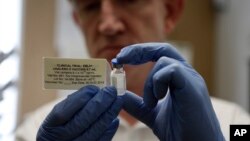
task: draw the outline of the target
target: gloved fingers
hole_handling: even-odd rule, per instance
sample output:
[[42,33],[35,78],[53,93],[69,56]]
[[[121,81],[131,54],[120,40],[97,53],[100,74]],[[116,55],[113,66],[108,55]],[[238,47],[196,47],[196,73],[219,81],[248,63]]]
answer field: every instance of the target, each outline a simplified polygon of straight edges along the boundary
[[94,124],[102,114],[109,110],[110,106],[113,104],[117,97],[117,92],[115,88],[113,87],[106,87],[102,89],[86,104],[86,106],[81,109],[72,119],[72,120],[67,123],[64,128],[68,131],[72,131],[71,135],[78,136],[82,133],[93,124]]
[[[117,97],[116,101],[113,103],[109,110],[108,110],[99,117],[98,118],[93,124],[89,126],[87,130],[79,137],[74,141],[80,141],[84,140],[91,141],[95,141],[99,139],[100,139],[101,136],[105,136],[105,134],[103,133],[108,132],[109,134],[109,135],[106,136],[110,137],[112,135],[110,135],[112,132],[113,134],[116,132],[118,125],[116,125],[117,123],[117,121],[115,121],[114,120],[116,119],[121,109],[123,104],[123,99],[122,101],[121,97]],[[113,125],[111,124],[115,124]]]
[[102,137],[100,137],[99,141],[111,141],[117,130],[119,126],[119,119],[117,118],[114,120],[113,120],[111,124],[108,128],[104,133]]
[[47,127],[54,127],[59,126],[66,123],[67,122],[81,109],[85,106],[90,99],[91,99],[98,93],[99,89],[99,88],[95,86],[90,85],[85,87],[84,87],[74,93],[70,95],[65,99],[56,105],[47,117],[43,124]]
[[[143,99],[146,105],[150,107],[155,107],[159,99],[163,98],[166,94],[168,90],[168,83],[158,83],[163,81],[165,82],[167,82],[170,80],[161,80],[163,79],[167,79],[171,78],[167,75],[170,75],[168,71],[164,72],[162,69],[169,66],[173,64],[182,65],[176,60],[171,58],[165,57],[161,57],[157,62],[154,67],[151,71],[145,83]],[[156,85],[157,87],[157,88],[155,87]],[[166,75],[168,76],[163,76]],[[165,68],[164,70],[166,70]],[[157,74],[159,75],[156,75]]]
[[163,56],[175,59],[182,62],[185,62],[185,60],[172,45],[171,45],[167,43],[144,43],[140,44],[136,44],[123,48],[120,53],[116,56],[118,62],[122,64],[135,64],[133,65],[142,64],[151,61],[156,61]]
[[172,92],[173,89],[174,90],[180,89],[184,88],[186,84],[185,72],[183,68],[180,65],[176,64],[172,64],[170,65],[165,67],[160,70],[154,74],[153,79],[154,89],[154,93],[157,98],[163,98],[167,94],[168,86]]
[[155,118],[155,114],[157,113],[153,112],[155,110],[151,108],[150,108],[144,104],[143,99],[135,94],[129,91],[127,91],[122,97],[124,101],[123,108],[124,110],[137,119],[144,123],[151,128],[153,127],[153,122]]
[[170,65],[163,68],[154,74],[153,79],[153,88],[155,95],[158,95],[158,97],[162,97],[166,95],[168,89],[163,87],[168,87],[170,92],[171,98],[175,104],[181,104],[183,108],[184,111],[190,108],[187,107],[201,107],[198,105],[202,103],[204,98],[208,97],[208,95],[205,84],[204,83],[200,77],[201,76],[194,71],[191,71],[178,64],[175,63]]

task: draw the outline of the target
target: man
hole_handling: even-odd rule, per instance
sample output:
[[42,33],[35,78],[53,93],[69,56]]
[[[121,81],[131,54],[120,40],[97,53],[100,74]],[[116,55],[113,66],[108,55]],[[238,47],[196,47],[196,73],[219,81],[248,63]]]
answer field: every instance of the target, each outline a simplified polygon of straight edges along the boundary
[[[62,101],[58,103],[48,115],[39,129],[37,136],[37,141],[53,141],[58,140],[63,141],[84,140],[88,141],[131,140],[151,140],[174,141],[221,141],[225,140],[221,131],[220,125],[213,109],[205,83],[203,79],[185,60],[170,44],[164,43],[166,36],[171,33],[183,10],[183,0],[71,0],[73,8],[73,17],[77,25],[85,36],[90,56],[94,58],[105,58],[110,61],[114,57],[120,64],[131,64],[124,67],[127,75],[127,93],[122,96],[117,96],[116,88],[108,86],[102,89],[92,86],[87,86],[72,94]],[[48,110],[48,106],[37,111],[31,118],[33,122],[37,120],[36,115],[43,110]],[[139,132],[131,128],[125,126],[133,126],[144,129]],[[146,126],[138,123],[137,119],[147,125]],[[243,114],[245,119],[249,121],[249,117]],[[26,127],[32,125],[27,125],[32,122],[27,122]],[[126,129],[121,129],[122,124]],[[117,131],[120,120],[120,127]],[[156,63],[146,63],[151,61]],[[126,138],[129,134],[131,138]],[[129,125],[124,124],[128,121]],[[117,117],[120,112],[120,118]],[[221,106],[216,103],[214,105]]]

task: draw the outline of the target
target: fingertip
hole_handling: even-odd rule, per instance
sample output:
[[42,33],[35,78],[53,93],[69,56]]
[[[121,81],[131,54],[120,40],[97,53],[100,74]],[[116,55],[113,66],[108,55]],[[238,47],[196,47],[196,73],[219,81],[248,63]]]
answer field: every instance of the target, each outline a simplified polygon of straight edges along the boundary
[[115,86],[108,86],[103,89],[105,89],[110,92],[115,93],[117,93],[117,90]]
[[124,104],[124,100],[122,96],[117,96],[117,100],[119,104],[120,102],[122,106]]
[[124,102],[122,98],[118,96],[112,106],[111,109],[115,111],[115,113],[119,114],[119,113],[123,107]]
[[118,96],[123,99],[123,102],[130,102],[135,100],[138,101],[136,100],[140,101],[141,101],[141,97],[138,96],[132,92],[128,91],[126,91],[126,93],[124,95]]
[[108,95],[113,97],[117,97],[117,89],[113,86],[109,86],[102,88],[102,91]]
[[116,129],[118,128],[120,121],[118,118],[116,118],[112,121],[111,128]]
[[122,48],[118,54],[117,53],[116,58],[117,62],[122,63],[122,61],[124,54],[124,49],[127,47],[123,47],[125,48]]
[[121,97],[123,100],[123,109],[127,111],[130,111],[130,113],[136,114],[137,108],[141,107],[143,105],[143,101],[141,97],[131,92],[128,91],[123,95]]
[[142,52],[137,50],[139,49],[136,47],[136,44],[133,45],[130,45],[123,48],[121,50],[117,55],[116,58],[118,63],[125,64],[139,64],[136,62],[140,62],[137,60],[141,58],[138,56],[142,56],[140,55],[138,55]]
[[125,64],[124,58],[124,54],[123,56],[124,53],[121,53],[121,52],[117,54],[116,58],[117,62],[121,64]]
[[86,86],[85,86],[79,89],[79,93],[80,92],[86,93],[84,92],[90,93],[94,93],[95,94],[99,92],[100,88],[94,85],[88,85]]

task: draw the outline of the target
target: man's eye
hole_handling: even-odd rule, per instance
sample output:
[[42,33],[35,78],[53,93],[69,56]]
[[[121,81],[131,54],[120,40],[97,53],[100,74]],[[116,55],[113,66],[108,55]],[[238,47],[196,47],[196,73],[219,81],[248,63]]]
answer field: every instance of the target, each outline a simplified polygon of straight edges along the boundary
[[95,11],[100,9],[101,3],[99,2],[91,2],[93,3],[86,4],[83,8],[84,11],[88,12]]
[[143,4],[141,3],[148,0],[117,0],[115,1],[121,4],[119,5],[128,6],[137,6],[141,4]]
[[130,4],[129,3],[130,3],[133,4],[131,3],[136,3],[142,0],[121,0],[122,2]]
[[137,0],[135,0],[122,0],[125,2],[133,2]]

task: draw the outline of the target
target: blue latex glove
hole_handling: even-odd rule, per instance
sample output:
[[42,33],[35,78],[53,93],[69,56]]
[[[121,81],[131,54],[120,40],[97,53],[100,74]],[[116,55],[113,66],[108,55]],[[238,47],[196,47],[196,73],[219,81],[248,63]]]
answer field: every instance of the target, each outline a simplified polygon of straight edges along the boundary
[[117,116],[118,115],[123,103],[121,97],[117,97],[117,90],[113,87],[106,87],[101,90],[95,86],[87,86],[74,93],[70,95],[64,100],[56,105],[41,125],[37,134],[37,141],[99,141],[110,141],[115,133],[118,127],[119,123]]
[[117,61],[122,64],[130,64],[137,65],[151,61],[155,61],[156,63],[145,83],[143,99],[135,94],[129,92],[123,96],[124,104],[124,109],[129,113],[144,123],[151,128],[156,136],[162,141],[223,141],[224,139],[216,116],[211,103],[206,85],[203,79],[170,44],[164,43],[146,43],[144,44],[140,44],[132,45],[121,50],[121,51],[117,56]]

